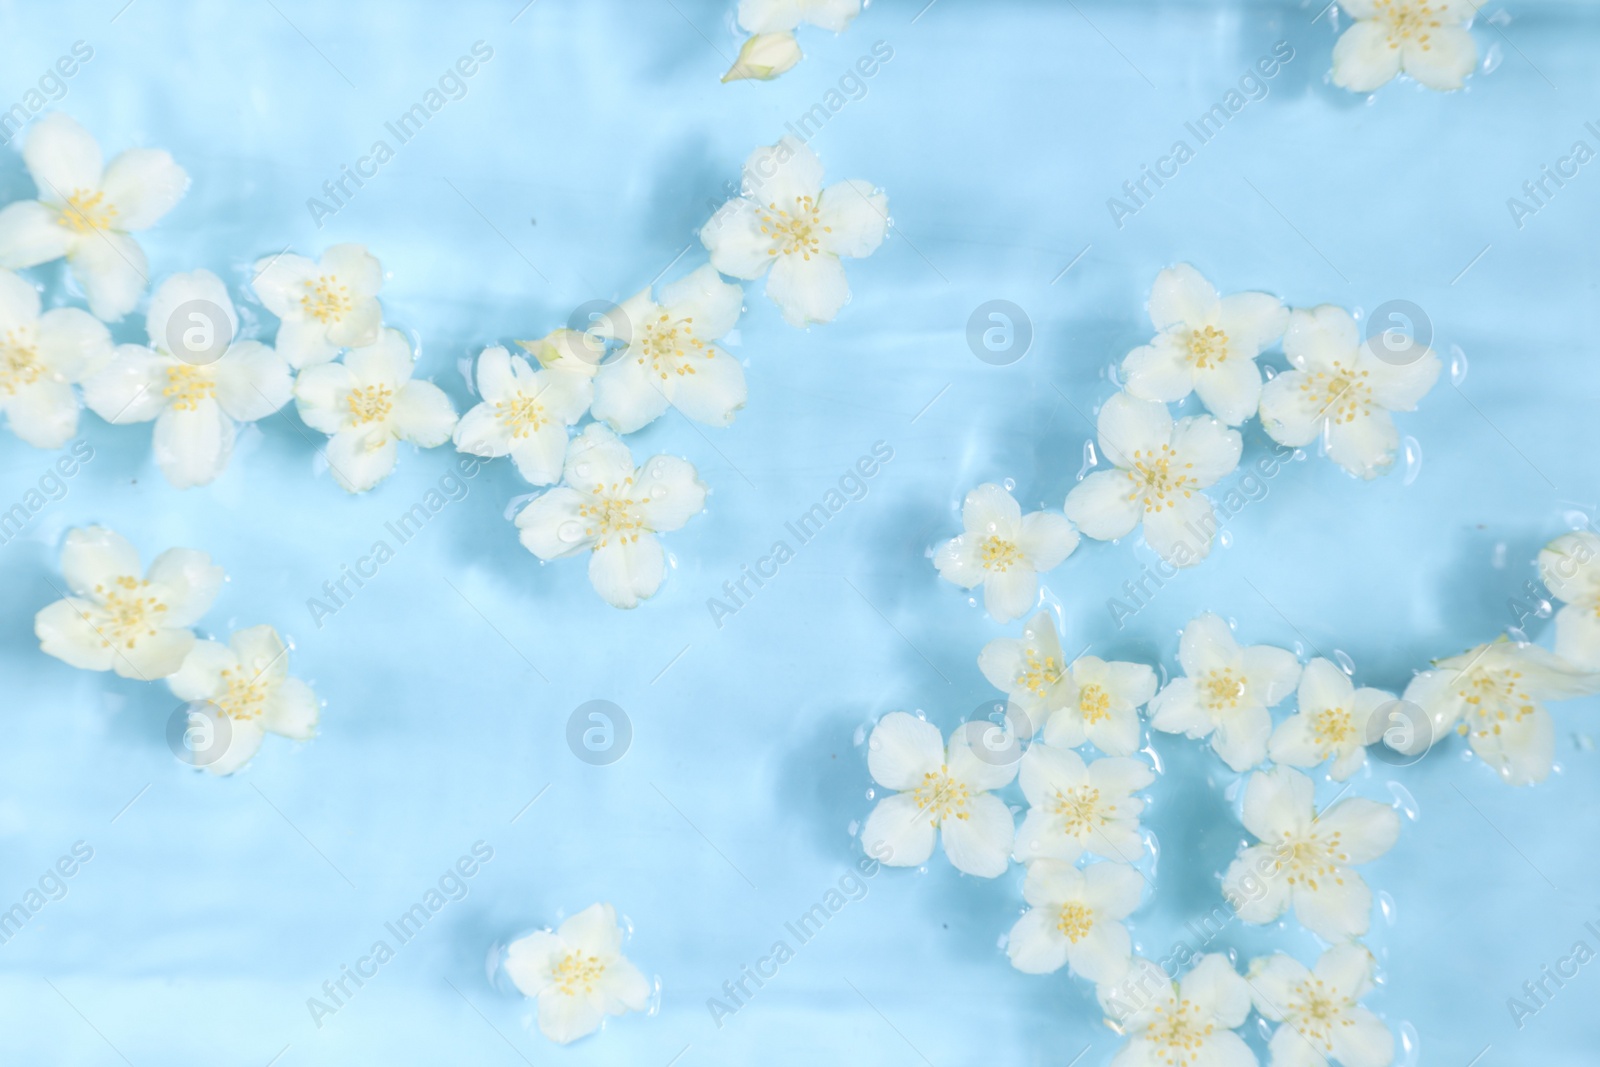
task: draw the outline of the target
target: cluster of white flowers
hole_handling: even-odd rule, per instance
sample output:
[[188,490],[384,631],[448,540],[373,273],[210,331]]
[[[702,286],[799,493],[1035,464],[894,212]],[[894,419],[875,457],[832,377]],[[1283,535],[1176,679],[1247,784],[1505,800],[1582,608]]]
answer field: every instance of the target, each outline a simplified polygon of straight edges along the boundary
[[79,669],[114,672],[120,676],[147,682],[165,679],[174,696],[189,703],[189,723],[209,733],[225,718],[226,735],[207,738],[205,757],[195,762],[214,774],[227,775],[241,768],[255,755],[267,731],[304,741],[314,736],[321,710],[311,687],[288,674],[288,647],[271,625],[235,630],[227,644],[198,638],[192,628],[210,608],[227,576],[205,553],[183,548],[168,549],[141,571],[139,552],[125,539],[107,528],[92,526],[67,532],[60,563],[67,594],[39,611],[33,625],[43,651]]
[[556,930],[540,930],[509,944],[502,963],[506,975],[520,993],[537,1001],[537,1023],[544,1036],[564,1045],[598,1030],[607,1016],[647,1010],[653,993],[651,981],[621,952],[624,935],[611,904],[597,903],[566,919]]
[[748,34],[733,65],[723,77],[723,82],[747,79],[770,80],[793,68],[804,57],[793,33],[803,23],[838,32],[845,30],[862,9],[862,0],[738,0],[737,23]]
[[1403,72],[1433,90],[1459,90],[1477,63],[1477,48],[1468,28],[1480,5],[1470,0],[1339,0],[1339,5],[1354,22],[1337,40],[1333,51],[1332,80],[1336,85],[1353,92],[1372,92]]

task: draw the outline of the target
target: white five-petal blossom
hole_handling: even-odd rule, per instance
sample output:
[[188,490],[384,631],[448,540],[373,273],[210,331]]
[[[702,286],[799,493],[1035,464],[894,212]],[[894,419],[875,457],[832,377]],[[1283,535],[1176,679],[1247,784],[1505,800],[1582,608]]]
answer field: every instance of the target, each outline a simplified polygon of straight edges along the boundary
[[1142,664],[1106,661],[1086,655],[1067,665],[1051,614],[1042,610],[1027,623],[1021,639],[1003,638],[990,642],[979,654],[978,665],[989,681],[1009,694],[1007,714],[1017,732],[1027,738],[1043,730],[1044,740],[1053,747],[1072,748],[1089,741],[1108,755],[1127,756],[1138,750],[1142,732],[1137,710],[1155,694],[1157,683],[1153,668]]
[[79,400],[72,386],[99,371],[112,358],[113,348],[108,329],[90,314],[78,308],[56,308],[41,315],[38,290],[10,271],[0,270],[0,408],[16,436],[37,448],[59,448],[77,432]]
[[533,485],[551,485],[561,477],[568,439],[568,428],[576,423],[587,409],[593,393],[588,377],[545,369],[534,370],[524,356],[512,356],[503,346],[486,347],[479,356],[476,371],[477,389],[483,401],[466,412],[454,430],[453,440],[459,451],[486,457],[511,456],[520,474]]
[[349,351],[342,362],[320,364],[301,370],[293,386],[299,414],[309,426],[332,437],[325,453],[336,483],[350,493],[368,491],[392,472],[397,458],[397,440],[405,439],[427,449],[448,442],[458,420],[449,399],[434,383],[412,379],[415,366],[408,340],[398,330],[384,329],[373,344]]
[[1277,298],[1263,292],[1246,292],[1220,298],[1212,284],[1188,263],[1159,272],[1149,297],[1148,312],[1158,333],[1150,344],[1131,351],[1121,366],[1127,392],[1138,399],[1176,403],[1195,391],[1211,413],[1229,425],[1238,426],[1257,411],[1262,385],[1261,373],[1256,361],[1260,353],[1282,336],[1290,315]]
[[933,562],[943,578],[963,588],[984,587],[985,608],[998,623],[1020,618],[1036,604],[1039,586],[1038,573],[1055,568],[1075,550],[1080,540],[1077,531],[1059,514],[1041,511],[1023,515],[1017,501],[1001,486],[986,482],[967,493],[962,510],[964,532],[939,547]]
[[714,343],[734,329],[742,308],[742,287],[723,281],[714,267],[706,265],[661,289],[658,303],[647,288],[600,317],[593,332],[604,339],[621,342],[621,351],[602,364],[594,380],[593,415],[620,433],[632,433],[662,415],[671,404],[695,421],[719,427],[728,425],[748,397],[742,365]]
[[1382,86],[1402,71],[1434,90],[1458,90],[1477,62],[1476,44],[1466,26],[1478,7],[1469,0],[1340,0],[1340,6],[1355,20],[1336,42],[1333,52],[1333,83],[1352,92],[1369,92]]
[[822,164],[808,146],[787,135],[775,145],[757,148],[744,165],[742,197],[734,198],[718,209],[700,232],[713,266],[724,274],[752,281],[770,270],[766,291],[790,324],[801,328],[812,322],[830,322],[851,296],[840,257],[868,257],[882,242],[888,229],[887,197],[869,182],[852,179],[822,189]]
[[66,257],[85,292],[91,311],[102,320],[117,320],[133,310],[147,283],[148,265],[145,253],[131,234],[149,228],[174,207],[188,189],[189,177],[164,149],[128,149],[104,166],[101,150],[95,139],[68,115],[53,112],[40,119],[28,134],[23,155],[38,192],[38,199],[12,203],[0,211],[0,267],[19,269]]
[[1369,928],[1372,896],[1364,880],[1351,867],[1372,861],[1387,852],[1399,837],[1400,819],[1391,807],[1359,796],[1343,799],[1319,813],[1314,804],[1314,785],[1306,775],[1287,766],[1253,774],[1245,787],[1242,822],[1261,842],[1243,849],[1224,874],[1223,894],[1243,921],[1260,924],[1274,921],[1292,906],[1299,923],[1330,943],[1365,934]]
[[1294,689],[1302,671],[1295,655],[1285,650],[1267,645],[1240,647],[1227,623],[1214,613],[1204,613],[1187,624],[1180,638],[1179,661],[1186,674],[1170,681],[1150,702],[1151,728],[1196,738],[1212,736],[1212,747],[1235,772],[1247,770],[1266,759],[1272,726],[1268,709],[1278,704]]
[[1330,777],[1339,782],[1348,779],[1366,764],[1366,745],[1375,738],[1368,737],[1369,723],[1375,712],[1396,700],[1394,694],[1373,687],[1355,688],[1346,674],[1332,662],[1316,657],[1305,666],[1298,688],[1298,711],[1276,726],[1269,741],[1269,756],[1274,762],[1299,767],[1314,767],[1331,758]]
[[1420,725],[1408,742],[1393,746],[1409,754],[1423,751],[1453,728],[1467,736],[1472,749],[1510,785],[1526,785],[1543,781],[1552,770],[1554,754],[1554,724],[1542,702],[1572,698],[1600,692],[1600,672],[1584,670],[1539,646],[1502,639],[1435,662],[1433,669],[1418,673],[1404,691],[1404,699],[1420,707],[1429,719],[1426,727]]
[[[195,762],[213,774],[226,775],[242,768],[257,752],[267,730],[301,741],[313,738],[320,714],[318,701],[310,686],[288,674],[288,648],[272,626],[262,625],[234,632],[227,645],[211,640],[197,640],[179,670],[166,679],[172,692],[181,700],[208,703],[227,719],[226,736],[213,736],[212,743],[222,745],[221,751],[207,751]],[[191,708],[191,724],[198,712]]]
[[646,1010],[652,993],[650,981],[621,951],[623,935],[612,904],[596,903],[564,921],[557,929],[536,932],[510,943],[504,965],[506,975],[524,995],[537,999],[537,1021],[542,1034],[563,1045],[596,1031],[607,1016]]
[[1566,603],[1556,616],[1554,649],[1556,654],[1585,670],[1600,670],[1600,536],[1586,530],[1566,534],[1553,541],[1540,552],[1538,560],[1541,578],[1553,597]]
[[593,422],[568,445],[563,483],[531,501],[516,517],[522,544],[543,561],[589,552],[588,576],[597,592],[612,606],[630,609],[656,592],[664,577],[665,557],[655,533],[678,529],[703,508],[707,490],[692,464],[675,456],[657,454],[637,469],[627,446],[608,428]]
[[1200,493],[1236,468],[1242,449],[1241,435],[1213,416],[1191,416],[1174,422],[1164,403],[1141,400],[1119,391],[1104,404],[1096,421],[1101,452],[1117,469],[1090,473],[1065,499],[1065,513],[1085,535],[1101,540],[1120,539],[1142,523],[1147,544],[1171,566],[1192,566],[1207,557],[1218,526],[1210,499]]
[[1093,863],[1081,870],[1066,861],[1040,858],[1029,865],[1023,894],[1030,907],[1010,930],[1006,951],[1014,967],[1029,974],[1053,973],[1066,964],[1076,976],[1096,982],[1112,980],[1125,971],[1131,952],[1131,938],[1122,922],[1140,903],[1143,878],[1133,867],[1119,863]]
[[252,286],[265,307],[281,320],[275,346],[296,370],[329,362],[344,348],[362,348],[378,342],[383,317],[377,297],[383,279],[381,263],[360,244],[342,244],[329,247],[318,262],[288,252],[256,262]]
[[1372,988],[1373,959],[1365,946],[1349,941],[1327,949],[1311,969],[1283,952],[1251,961],[1246,975],[1256,1008],[1264,1018],[1279,1024],[1268,1043],[1272,1067],[1324,1067],[1331,1063],[1351,1067],[1388,1067],[1394,1059],[1394,1038],[1378,1017],[1358,1001]]
[[1021,863],[1050,858],[1072,863],[1086,852],[1108,860],[1130,864],[1138,861],[1146,850],[1138,822],[1145,802],[1133,794],[1151,784],[1155,776],[1149,765],[1135,758],[1105,757],[1086,764],[1076,752],[1036,742],[1028,747],[1020,760],[1020,786],[1030,806],[1015,838],[1015,856]]
[[114,670],[119,676],[150,681],[178,672],[197,640],[190,627],[210,608],[226,575],[202,551],[172,548],[158,556],[141,578],[139,552],[125,539],[107,528],[92,526],[68,531],[61,557],[62,574],[70,594],[37,612],[34,627],[44,652],[78,668],[97,671]]
[[970,745],[970,731],[957,729],[946,746],[937,727],[906,712],[892,712],[880,718],[868,740],[868,769],[876,783],[895,792],[878,801],[859,834],[865,852],[889,866],[917,866],[929,860],[937,837],[942,837],[945,854],[958,870],[990,879],[1005,872],[1012,848],[1014,824],[1008,805],[990,792],[1009,783],[1017,775],[1016,761],[996,760]]
[[1294,309],[1284,339],[1284,351],[1293,368],[1275,377],[1262,391],[1260,411],[1263,427],[1272,438],[1282,444],[1299,447],[1325,435],[1328,455],[1349,473],[1368,480],[1387,471],[1394,463],[1400,436],[1389,412],[1412,410],[1438,379],[1441,363],[1431,349],[1415,346],[1405,350],[1398,364],[1379,358],[1360,337],[1357,325],[1347,310],[1329,304],[1310,309]]
[[1178,982],[1169,978],[1160,965],[1137,955],[1120,978],[1098,985],[1097,996],[1106,1015],[1129,1039],[1111,1061],[1111,1067],[1257,1067],[1258,1059],[1234,1030],[1244,1022],[1251,1009],[1251,991],[1224,955],[1213,953],[1204,955]]
[[281,409],[292,395],[293,383],[288,364],[271,348],[257,341],[237,340],[238,318],[224,282],[207,270],[169,276],[152,294],[145,321],[149,346],[118,345],[110,364],[83,384],[85,402],[97,414],[115,425],[155,420],[152,448],[155,460],[169,482],[178,489],[210,484],[226,469],[235,442],[236,424],[257,421]]

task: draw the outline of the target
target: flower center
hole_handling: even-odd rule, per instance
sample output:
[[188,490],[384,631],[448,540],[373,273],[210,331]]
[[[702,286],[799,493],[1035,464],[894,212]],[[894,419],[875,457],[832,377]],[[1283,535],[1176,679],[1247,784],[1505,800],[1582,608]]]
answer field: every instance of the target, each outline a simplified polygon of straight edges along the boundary
[[1533,700],[1520,686],[1521,672],[1505,669],[1489,670],[1478,668],[1470,672],[1458,694],[1468,706],[1468,714],[1474,721],[1471,726],[1463,722],[1457,729],[1462,733],[1471,732],[1481,738],[1501,734],[1502,726],[1508,723],[1518,723],[1535,712],[1536,706]]
[[1414,41],[1424,51],[1431,50],[1431,30],[1438,29],[1442,24],[1434,5],[1425,1],[1418,4],[1412,0],[1377,0],[1375,16],[1389,26],[1389,48],[1398,49],[1402,42]]
[[936,826],[949,816],[964,821],[971,817],[967,809],[970,792],[967,786],[950,776],[947,765],[941,765],[939,771],[925,772],[922,782],[913,793],[919,809],[929,813],[931,823]]
[[1199,1058],[1207,1039],[1215,1028],[1213,1023],[1203,1022],[1199,1007],[1186,998],[1156,1005],[1146,1036],[1156,1047],[1156,1052],[1162,1063],[1172,1067],[1188,1067],[1199,1062]]
[[1016,544],[993,535],[989,535],[980,545],[980,562],[986,570],[1004,572],[1022,560],[1022,553]]
[[1332,831],[1324,838],[1319,836],[1314,824],[1310,831],[1297,835],[1291,831],[1284,831],[1283,840],[1276,846],[1277,868],[1286,871],[1286,882],[1290,887],[1299,883],[1313,891],[1318,890],[1318,879],[1331,877],[1335,885],[1344,886],[1342,866],[1349,858],[1342,848],[1340,831]]
[[169,405],[176,410],[195,410],[202,400],[214,399],[216,384],[210,373],[203,367],[183,363],[167,367],[167,382],[163,389],[163,395],[169,398]]
[[15,395],[20,387],[33,384],[44,374],[44,368],[38,359],[37,350],[19,330],[7,331],[0,341],[0,386],[9,395]]
[[1054,656],[1046,656],[1041,660],[1036,649],[1028,648],[1025,652],[1025,664],[1023,669],[1016,674],[1015,683],[1037,696],[1043,696],[1048,688],[1052,687],[1060,681],[1064,673],[1063,667]]
[[116,207],[104,199],[104,192],[75,189],[67,196],[65,204],[59,209],[56,221],[60,225],[79,233],[110,229],[118,213]]
[[268,693],[268,686],[260,674],[248,678],[242,666],[238,668],[226,668],[220,674],[226,688],[225,692],[213,701],[231,719],[238,721],[254,720],[262,714]]
[[356,424],[363,424],[377,422],[387,417],[393,407],[393,392],[382,384],[351,389],[347,396],[347,404],[351,417]]
[[1096,684],[1091,684],[1082,688],[1079,695],[1079,710],[1086,724],[1092,724],[1110,718],[1110,700],[1108,692],[1102,687]]
[[1085,785],[1070,788],[1063,792],[1058,789],[1054,801],[1054,813],[1062,817],[1064,834],[1080,838],[1097,826],[1109,823],[1111,814],[1117,809],[1114,804],[1105,805],[1103,814],[1101,810],[1099,789]]
[[640,343],[641,353],[640,362],[649,362],[651,369],[665,380],[670,372],[681,376],[696,373],[695,367],[684,358],[691,353],[700,353],[712,358],[716,353],[693,335],[692,316],[674,322],[664,310],[657,320],[645,325]]
[[538,430],[551,421],[535,395],[519,393],[507,400],[494,403],[495,419],[515,438],[523,438]]
[[1331,1038],[1334,1028],[1352,1026],[1354,1021],[1347,1016],[1348,998],[1338,998],[1331,994],[1320,979],[1311,977],[1298,983],[1291,994],[1289,1014],[1293,1019],[1295,1029],[1310,1041],[1320,1042],[1328,1052],[1332,1049]]
[[1314,739],[1328,751],[1351,739],[1355,733],[1350,714],[1342,707],[1325,708],[1316,714],[1312,723]]
[[796,196],[792,211],[779,208],[776,202],[770,203],[766,209],[758,209],[761,232],[771,239],[770,255],[799,253],[808,261],[813,254],[820,254],[821,233],[831,233],[831,228],[822,224],[815,198],[808,196]]
[[1188,340],[1189,360],[1196,369],[1208,369],[1224,362],[1228,355],[1228,334],[1209,325],[1201,329],[1192,330]]
[[640,531],[649,530],[637,509],[645,500],[632,498],[622,494],[631,489],[633,482],[631,477],[609,487],[599,484],[595,485],[588,500],[579,506],[578,515],[585,525],[584,536],[595,540],[591,550],[596,551],[605,546],[614,535],[622,543],[637,542]]
[[585,994],[593,994],[595,986],[606,970],[606,965],[596,956],[577,951],[572,951],[565,954],[561,960],[552,967],[552,975],[559,991],[568,996],[576,996],[580,990]]
[[95,618],[84,614],[102,637],[102,647],[118,646],[133,650],[140,638],[154,636],[158,633],[161,616],[167,611],[166,605],[148,592],[151,582],[128,576],[120,576],[111,580],[110,588],[97,584],[93,591],[100,602]]
[[1326,417],[1336,423],[1351,423],[1359,416],[1370,415],[1374,404],[1371,386],[1367,381],[1370,371],[1344,367],[1339,361],[1333,361],[1333,373],[1320,370],[1308,373],[1300,386],[1308,404],[1316,408],[1320,417]]
[[1193,463],[1175,464],[1179,457],[1169,445],[1163,444],[1159,451],[1134,451],[1132,455],[1133,466],[1125,472],[1133,488],[1127,497],[1130,501],[1142,499],[1146,512],[1158,512],[1168,507],[1175,507],[1179,492],[1185,498],[1192,496],[1191,486],[1198,488],[1198,480],[1184,472],[1192,469]]
[[1070,902],[1062,906],[1056,928],[1071,942],[1075,944],[1087,936],[1094,924],[1094,913],[1090,908],[1080,902]]
[[1208,706],[1216,710],[1237,708],[1240,700],[1244,697],[1247,687],[1245,679],[1240,675],[1236,675],[1230,668],[1210,672],[1199,686]]
[[303,282],[306,292],[300,299],[304,314],[324,324],[342,319],[353,307],[353,300],[346,285],[341,284],[336,276],[322,275],[316,279]]

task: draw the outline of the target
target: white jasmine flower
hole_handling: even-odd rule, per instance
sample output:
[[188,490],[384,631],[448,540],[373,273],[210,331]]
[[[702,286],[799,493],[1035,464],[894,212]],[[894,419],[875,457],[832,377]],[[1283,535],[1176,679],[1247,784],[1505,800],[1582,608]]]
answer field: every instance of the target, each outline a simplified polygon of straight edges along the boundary
[[564,1045],[596,1031],[607,1016],[646,1010],[651,996],[651,985],[641,971],[621,953],[623,934],[611,904],[596,903],[564,921],[555,931],[539,931],[511,943],[505,963],[506,974],[523,994],[538,1000],[538,1025],[545,1037]]
[[1263,1018],[1279,1023],[1268,1045],[1273,1067],[1323,1067],[1330,1062],[1349,1067],[1388,1067],[1394,1059],[1394,1039],[1378,1017],[1358,1001],[1372,988],[1373,959],[1368,951],[1358,943],[1350,942],[1333,946],[1323,953],[1312,970],[1282,952],[1252,961],[1246,975],[1255,1005]]
[[1009,694],[1008,715],[1018,732],[1028,738],[1042,729],[1046,743],[1061,748],[1074,748],[1088,740],[1108,755],[1127,756],[1138,750],[1142,730],[1137,710],[1155,694],[1157,683],[1153,668],[1142,664],[1107,661],[1084,655],[1067,666],[1050,613],[1042,610],[1026,625],[1022,639],[1000,638],[987,645],[979,655],[978,665],[989,681]]
[[60,448],[77,433],[79,400],[72,386],[97,372],[112,358],[113,347],[108,329],[90,314],[78,308],[56,308],[41,315],[38,290],[10,271],[0,270],[0,405],[15,436],[37,448]]
[[1273,724],[1267,709],[1277,705],[1293,690],[1300,677],[1301,667],[1293,653],[1271,646],[1240,647],[1224,619],[1207,612],[1190,621],[1180,637],[1179,660],[1186,675],[1173,679],[1150,701],[1151,725],[1154,729],[1195,738],[1211,736],[1213,748],[1234,771],[1245,771],[1265,760]]
[[1342,670],[1330,661],[1317,657],[1305,666],[1298,688],[1298,712],[1281,722],[1270,736],[1269,755],[1274,762],[1299,767],[1314,767],[1329,759],[1334,762],[1328,774],[1336,781],[1345,781],[1365,765],[1368,723],[1375,711],[1396,699],[1393,693],[1370,687],[1356,689]]
[[152,294],[145,320],[149,346],[118,345],[110,364],[83,384],[85,401],[91,409],[111,424],[155,421],[152,447],[155,460],[170,484],[179,489],[212,483],[227,467],[235,440],[237,423],[257,421],[281,409],[292,395],[293,381],[287,364],[272,348],[255,341],[235,340],[239,321],[224,283],[208,270],[170,276]]
[[568,441],[568,430],[587,410],[591,397],[589,381],[581,376],[542,369],[535,372],[524,357],[511,355],[503,346],[486,347],[479,356],[476,372],[477,386],[482,402],[467,411],[455,428],[453,439],[458,451],[486,457],[511,456],[520,474],[533,485],[548,485],[560,480]]
[[120,319],[134,308],[147,283],[148,264],[143,250],[131,234],[149,228],[174,207],[188,189],[189,177],[165,150],[133,149],[122,152],[105,167],[99,144],[75,120],[60,112],[43,116],[28,134],[23,155],[40,197],[13,203],[0,211],[0,267],[19,269],[66,257],[94,315],[106,321]]
[[589,577],[596,591],[612,606],[630,609],[656,592],[665,574],[664,552],[654,534],[678,529],[703,508],[707,490],[693,465],[673,455],[656,455],[636,469],[629,449],[611,430],[593,422],[568,445],[563,483],[530,502],[515,518],[523,546],[545,561],[589,551]]
[[1014,968],[1029,974],[1053,973],[1068,964],[1074,975],[1097,982],[1113,979],[1126,970],[1131,952],[1131,938],[1122,922],[1140,903],[1143,878],[1134,868],[1120,863],[1094,863],[1081,870],[1061,860],[1039,859],[1029,865],[1023,894],[1030,907],[1011,929],[1006,949]]
[[1022,617],[1038,601],[1038,572],[1054,569],[1075,550],[1081,538],[1063,516],[1043,511],[1023,515],[1013,496],[998,484],[985,483],[967,493],[962,510],[964,532],[940,547],[933,560],[942,578],[966,589],[983,584],[985,608],[998,623]]
[[1258,1067],[1258,1060],[1234,1030],[1246,1020],[1252,1006],[1249,988],[1224,955],[1213,953],[1204,955],[1180,981],[1170,979],[1159,964],[1138,956],[1120,978],[1097,987],[1097,996],[1108,1017],[1129,1039],[1111,1061],[1111,1067]]
[[881,245],[889,225],[886,195],[864,180],[848,180],[822,189],[822,164],[808,146],[787,135],[775,145],[757,148],[744,165],[743,195],[722,205],[700,232],[713,266],[724,274],[752,281],[770,270],[766,291],[790,324],[801,328],[812,322],[830,323],[851,296],[840,257],[866,257]]
[[180,700],[208,702],[229,720],[224,750],[203,764],[212,774],[227,775],[243,767],[255,754],[268,730],[300,741],[313,738],[320,715],[318,701],[310,685],[288,675],[288,648],[273,627],[262,625],[234,632],[227,645],[205,639],[196,642],[178,671],[166,679],[171,690]]
[[326,456],[335,481],[349,493],[368,491],[392,472],[397,458],[397,440],[405,439],[427,449],[448,442],[458,419],[446,394],[431,382],[412,379],[415,367],[408,340],[398,330],[384,329],[374,344],[348,352],[343,361],[304,368],[294,383],[294,394],[300,416],[310,427],[331,436]]
[[618,357],[601,365],[594,381],[593,414],[619,433],[632,433],[660,416],[671,404],[693,420],[715,426],[727,426],[747,399],[744,371],[738,361],[714,343],[734,329],[742,308],[743,290],[722,280],[713,266],[706,265],[662,288],[658,304],[646,288],[600,319],[593,332],[603,338],[623,343]]
[[1245,787],[1242,823],[1261,843],[1243,849],[1224,874],[1223,894],[1243,921],[1260,924],[1274,921],[1292,906],[1299,923],[1328,942],[1364,935],[1369,928],[1372,897],[1368,886],[1352,867],[1377,859],[1393,846],[1400,832],[1400,819],[1391,807],[1362,797],[1342,799],[1319,814],[1314,805],[1314,786],[1307,776],[1286,766],[1253,774]]
[[740,0],[738,7],[738,20],[741,27],[751,33],[767,33],[792,30],[805,23],[836,32],[842,32],[861,11],[861,0]]
[[1324,304],[1312,310],[1297,309],[1291,314],[1283,348],[1293,368],[1275,377],[1262,391],[1260,412],[1263,428],[1278,442],[1298,448],[1325,434],[1328,455],[1346,471],[1369,480],[1392,467],[1400,437],[1389,412],[1411,411],[1434,384],[1440,371],[1440,359],[1428,348],[1407,354],[1404,366],[1378,359],[1361,340],[1355,320],[1345,309]]
[[361,244],[339,244],[327,249],[318,263],[290,252],[257,261],[251,285],[265,307],[281,320],[276,342],[277,348],[295,369],[331,362],[342,348],[362,348],[377,343],[383,319],[377,296],[383,281],[381,263]]
[[1555,616],[1555,653],[1584,670],[1600,670],[1600,537],[1589,531],[1579,531],[1556,538],[1539,553],[1539,567],[1542,580],[1553,596],[1566,604]]
[[1586,671],[1538,646],[1501,639],[1456,656],[1435,661],[1433,669],[1416,674],[1405,691],[1404,699],[1418,705],[1429,717],[1431,730],[1396,748],[1411,753],[1422,751],[1453,727],[1467,737],[1472,749],[1513,786],[1543,782],[1553,767],[1554,725],[1542,702],[1600,693],[1600,673]]
[[793,68],[803,56],[792,32],[757,33],[746,39],[734,63],[721,79],[724,83],[746,79],[770,80]]
[[1097,427],[1101,452],[1117,469],[1090,473],[1066,498],[1065,513],[1085,535],[1105,541],[1125,536],[1142,523],[1147,544],[1172,566],[1193,566],[1209,554],[1217,525],[1212,503],[1198,491],[1214,484],[1237,466],[1243,445],[1239,433],[1212,416],[1187,417],[1174,423],[1164,404],[1140,400],[1120,391],[1109,399],[1098,414]]
[[1466,27],[1477,7],[1468,0],[1340,0],[1340,6],[1355,20],[1333,47],[1333,83],[1352,92],[1369,92],[1382,86],[1402,71],[1433,90],[1461,89],[1465,76],[1473,71],[1477,61],[1476,45]]
[[936,727],[906,712],[891,712],[880,719],[868,740],[868,768],[877,784],[896,792],[880,800],[864,824],[860,837],[866,852],[889,866],[918,866],[929,859],[941,830],[945,854],[959,871],[990,879],[1006,871],[1012,847],[1014,825],[1009,807],[990,792],[1009,783],[1017,774],[1016,763],[992,763],[971,749],[966,731],[956,730],[946,747]]
[[1016,835],[1015,856],[1022,863],[1048,857],[1072,863],[1086,852],[1116,862],[1133,863],[1144,854],[1144,845],[1138,820],[1145,802],[1133,794],[1155,780],[1151,767],[1137,759],[1110,756],[1087,763],[1074,751],[1037,743],[1030,745],[1020,760],[1020,786],[1030,806]]
[[1276,297],[1255,291],[1223,297],[1193,266],[1182,264],[1158,273],[1147,307],[1158,336],[1148,345],[1132,350],[1121,365],[1127,392],[1138,399],[1176,403],[1195,391],[1212,415],[1236,427],[1256,412],[1262,388],[1261,372],[1256,362],[1258,355],[1282,336],[1288,321],[1288,312]]
[[159,555],[141,579],[139,553],[126,539],[106,528],[93,526],[69,530],[61,555],[61,568],[70,595],[37,612],[34,627],[43,651],[77,668],[98,671],[113,670],[122,677],[151,681],[177,672],[197,641],[190,628],[209,609],[226,576],[204,553],[176,547]]
[[517,345],[537,360],[544,369],[567,374],[591,381],[589,387],[592,393],[592,382],[607,354],[606,340],[595,333],[560,327],[541,339],[532,341],[516,341]]

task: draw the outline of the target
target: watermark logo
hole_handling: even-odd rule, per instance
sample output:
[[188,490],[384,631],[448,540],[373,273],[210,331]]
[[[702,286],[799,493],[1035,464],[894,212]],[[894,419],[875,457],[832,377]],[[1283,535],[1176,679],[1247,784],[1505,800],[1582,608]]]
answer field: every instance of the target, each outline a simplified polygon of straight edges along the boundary
[[1366,724],[1363,739],[1374,759],[1396,766],[1408,766],[1421,760],[1431,748],[1434,741],[1434,727],[1432,719],[1425,710],[1415,703],[1404,699],[1395,699],[1381,705],[1373,711]]
[[581,343],[577,345],[574,354],[584,361],[595,366],[606,366],[622,358],[623,350],[633,342],[633,325],[621,306],[606,300],[589,300],[574,309],[567,322],[567,327],[581,335]]
[[167,351],[187,363],[197,366],[205,366],[213,363],[225,353],[233,342],[233,324],[226,310],[210,300],[198,298],[186,301],[175,308],[167,320],[165,338]]
[[1377,307],[1367,321],[1365,346],[1375,358],[1392,366],[1406,366],[1416,362],[1428,353],[1433,337],[1431,320],[1421,307],[1409,300],[1388,300]]
[[583,762],[597,766],[611,765],[621,759],[630,747],[633,732],[629,715],[618,705],[605,699],[594,699],[579,705],[569,716],[566,729],[567,742],[574,755]]
[[232,739],[231,720],[221,708],[208,700],[194,700],[177,707],[169,717],[166,732],[167,743],[174,756],[181,762],[193,767],[202,768],[214,764],[226,754]]
[[958,732],[968,748],[977,759],[990,765],[1006,767],[1016,765],[1023,755],[1021,731],[1026,730],[1031,734],[1028,717],[1019,713],[1015,717],[1016,723],[1007,715],[1007,702],[1003,700],[990,700],[977,706],[968,720],[961,725]]
[[1016,363],[1024,357],[1031,346],[1033,331],[1031,321],[1023,309],[1011,301],[996,298],[979,305],[970,315],[966,329],[967,344],[978,360],[996,366],[1006,366]]

